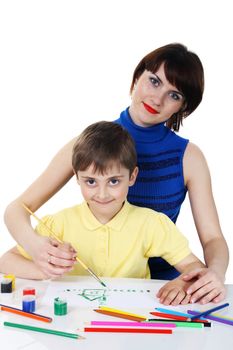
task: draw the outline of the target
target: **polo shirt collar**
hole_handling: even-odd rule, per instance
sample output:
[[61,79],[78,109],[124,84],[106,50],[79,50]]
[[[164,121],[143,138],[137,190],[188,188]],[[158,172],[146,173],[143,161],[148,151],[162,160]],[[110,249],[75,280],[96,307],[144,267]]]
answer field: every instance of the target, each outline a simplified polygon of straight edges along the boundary
[[92,213],[86,201],[81,204],[81,216],[82,222],[87,229],[90,230],[96,230],[102,227],[108,227],[117,231],[120,231],[126,220],[131,206],[126,200],[121,210],[106,224],[105,225],[99,222],[96,218]]

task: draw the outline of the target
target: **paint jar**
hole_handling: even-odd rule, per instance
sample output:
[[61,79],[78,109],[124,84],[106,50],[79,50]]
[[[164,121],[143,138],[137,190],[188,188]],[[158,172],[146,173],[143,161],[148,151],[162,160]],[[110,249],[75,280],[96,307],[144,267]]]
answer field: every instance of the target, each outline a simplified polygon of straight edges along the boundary
[[13,291],[13,283],[12,279],[8,278],[4,278],[1,282],[1,293],[3,294],[8,293],[12,293]]
[[59,316],[66,315],[67,313],[67,304],[66,300],[62,299],[61,299],[57,297],[57,298],[54,299],[54,314]]
[[26,312],[31,312],[31,313],[35,312],[36,308],[36,300],[34,295],[24,295],[22,301],[22,310]]
[[6,274],[2,277],[4,277],[4,279],[8,279],[12,280],[12,291],[16,290],[15,289],[15,275],[13,274]]

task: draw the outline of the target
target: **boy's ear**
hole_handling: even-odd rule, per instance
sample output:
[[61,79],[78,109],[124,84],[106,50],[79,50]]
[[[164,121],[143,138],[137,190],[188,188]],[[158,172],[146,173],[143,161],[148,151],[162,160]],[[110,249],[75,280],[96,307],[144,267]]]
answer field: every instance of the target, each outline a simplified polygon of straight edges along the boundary
[[132,173],[129,180],[129,186],[133,186],[136,180],[138,173],[139,170],[138,167],[135,167],[135,168]]

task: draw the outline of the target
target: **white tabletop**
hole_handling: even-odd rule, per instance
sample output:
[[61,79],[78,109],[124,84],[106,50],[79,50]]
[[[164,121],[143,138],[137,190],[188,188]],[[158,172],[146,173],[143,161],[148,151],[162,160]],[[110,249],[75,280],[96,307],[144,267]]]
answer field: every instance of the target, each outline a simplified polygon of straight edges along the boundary
[[[93,302],[85,301],[80,304],[66,291],[68,306],[68,314],[65,316],[54,316],[52,299],[58,296],[59,286],[66,286],[68,291],[70,287],[78,286],[77,288],[102,288],[90,277],[67,277],[61,280],[51,281],[36,281],[16,279],[16,290],[12,298],[5,295],[0,294],[0,303],[10,305],[21,309],[22,293],[23,288],[30,286],[36,288],[37,295],[36,300],[37,306],[36,313],[42,314],[53,318],[53,322],[50,324],[33,320],[6,312],[0,311],[0,339],[1,349],[13,350],[14,349],[35,350],[54,349],[58,350],[66,348],[70,350],[75,349],[89,350],[98,349],[103,350],[107,349],[114,350],[120,350],[165,349],[191,350],[194,349],[208,350],[219,350],[221,346],[225,350],[233,348],[233,326],[225,325],[212,321],[212,327],[200,329],[176,328],[172,334],[147,334],[103,333],[86,333],[78,331],[78,334],[85,336],[85,340],[78,340],[24,330],[9,328],[2,325],[4,321],[24,324],[47,328],[55,329],[73,333],[77,333],[77,329],[83,326],[85,322],[93,320],[121,320],[116,318],[98,314],[93,311]],[[117,279],[103,278],[104,282],[109,286],[117,290],[119,300],[122,306],[120,309],[153,318],[148,312],[155,311],[154,308],[160,306],[154,294],[161,286],[162,281],[151,280],[129,279]],[[225,302],[230,302],[230,307],[217,313],[233,318],[233,285],[227,285],[228,293]],[[194,304],[172,308],[185,313],[189,309],[202,310],[213,307],[213,304],[203,305]],[[147,299],[138,297],[140,292],[148,292]],[[134,287],[136,292],[129,297],[128,291],[134,291]],[[148,300],[150,304],[144,304],[143,300]],[[53,291],[57,288],[57,292],[53,295]]]

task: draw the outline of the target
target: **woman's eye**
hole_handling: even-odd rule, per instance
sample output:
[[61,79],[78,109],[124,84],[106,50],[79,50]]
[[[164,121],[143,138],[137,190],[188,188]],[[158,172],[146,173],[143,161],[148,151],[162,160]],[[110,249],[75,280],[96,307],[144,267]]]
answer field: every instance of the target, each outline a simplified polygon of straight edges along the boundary
[[153,84],[151,85],[157,86],[155,87],[159,86],[159,80],[153,77],[151,77],[149,78],[151,83]]
[[182,98],[182,96],[174,92],[170,92],[172,93],[169,93],[169,95],[172,99],[176,101],[180,101]]

